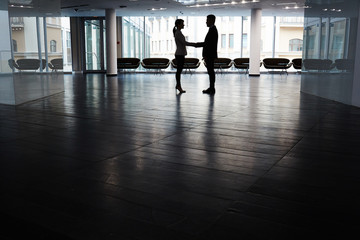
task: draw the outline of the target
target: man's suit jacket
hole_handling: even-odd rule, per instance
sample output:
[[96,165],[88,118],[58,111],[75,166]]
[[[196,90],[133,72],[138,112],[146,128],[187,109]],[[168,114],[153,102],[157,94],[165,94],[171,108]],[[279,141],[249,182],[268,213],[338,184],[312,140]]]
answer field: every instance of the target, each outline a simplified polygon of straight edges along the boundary
[[201,45],[203,46],[203,50],[202,54],[204,59],[210,58],[214,59],[217,58],[217,50],[218,36],[218,32],[216,27],[215,25],[210,27],[205,39],[204,43]]

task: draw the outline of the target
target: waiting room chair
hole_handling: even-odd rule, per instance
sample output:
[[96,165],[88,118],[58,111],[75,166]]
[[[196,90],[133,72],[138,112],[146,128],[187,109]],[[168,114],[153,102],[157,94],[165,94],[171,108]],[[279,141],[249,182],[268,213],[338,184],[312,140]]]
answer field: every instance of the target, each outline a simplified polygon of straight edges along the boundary
[[19,67],[14,59],[9,59],[8,62],[9,67],[14,71],[16,70],[14,69],[18,69],[19,71]]
[[18,66],[18,68],[20,71],[25,70],[35,70],[35,71],[39,69],[40,67],[40,60],[38,59],[18,59],[16,62],[16,63]]
[[302,68],[302,58],[296,58],[292,59],[292,64],[293,68],[297,70],[301,70]]
[[63,70],[63,59],[61,58],[57,58],[50,60],[50,61],[48,65],[51,70],[52,68],[52,71],[56,71],[55,72],[59,70]]
[[286,74],[288,74],[286,70],[292,66],[292,64],[289,59],[285,58],[264,58],[262,61],[264,68],[268,69],[280,69],[282,74],[282,72],[286,72]]
[[355,61],[352,59],[336,59],[334,64],[337,69],[344,72],[348,72],[353,71],[354,67],[354,65]]
[[249,67],[249,58],[235,58],[233,61],[234,67],[237,69],[241,70],[245,70],[245,73],[248,73]]
[[[199,67],[200,65],[200,60],[197,58],[185,58],[184,63],[184,68],[186,71],[185,70],[185,74],[187,70],[188,71],[191,73],[190,69],[195,69]],[[177,62],[175,58],[171,61],[171,64],[173,68],[177,68]]]
[[139,58],[117,58],[117,69],[120,70],[132,69],[136,69],[140,66],[140,62],[141,62]]
[[157,70],[155,71],[161,73],[161,70],[164,69],[168,68],[168,67],[170,64],[170,60],[166,58],[146,58],[141,61],[142,68],[143,67],[146,69],[153,70]]
[[331,59],[304,59],[303,61],[304,69],[307,70],[324,71],[328,71],[335,67]]
[[[214,61],[214,69],[217,69],[221,74],[224,69],[228,69],[231,68],[232,64],[232,60],[229,58],[216,58]],[[206,63],[204,60],[204,64],[206,67]]]

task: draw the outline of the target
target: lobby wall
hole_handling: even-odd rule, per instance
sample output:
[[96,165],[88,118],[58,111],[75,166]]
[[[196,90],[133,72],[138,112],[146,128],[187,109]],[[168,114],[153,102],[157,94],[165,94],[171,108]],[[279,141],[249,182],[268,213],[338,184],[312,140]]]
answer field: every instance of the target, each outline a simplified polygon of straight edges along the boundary
[[[359,73],[358,66],[360,56],[358,48],[359,44],[359,1],[355,0],[343,1],[342,2],[330,0],[331,1],[309,1],[310,8],[305,10],[304,29],[304,38],[303,65],[301,81],[301,91],[307,93],[343,103],[360,107],[359,95],[360,95]],[[331,64],[326,63],[325,59],[331,60]]]

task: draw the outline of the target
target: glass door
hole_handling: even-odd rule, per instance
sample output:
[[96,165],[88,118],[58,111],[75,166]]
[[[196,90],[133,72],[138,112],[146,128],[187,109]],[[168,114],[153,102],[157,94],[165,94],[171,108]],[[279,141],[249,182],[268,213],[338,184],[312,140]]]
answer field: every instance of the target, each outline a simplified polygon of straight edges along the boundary
[[84,36],[85,44],[84,42],[85,49],[84,53],[85,65],[85,69],[84,67],[85,72],[105,72],[105,62],[106,56],[105,47],[105,20],[102,18],[85,18],[84,21],[84,32],[85,38]]

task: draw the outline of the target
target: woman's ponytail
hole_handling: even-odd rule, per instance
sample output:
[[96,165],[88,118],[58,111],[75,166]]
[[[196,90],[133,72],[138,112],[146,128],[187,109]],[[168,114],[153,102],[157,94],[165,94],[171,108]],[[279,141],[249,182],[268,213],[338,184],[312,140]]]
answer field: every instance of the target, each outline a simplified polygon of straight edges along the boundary
[[175,34],[177,30],[177,27],[175,26],[174,25],[173,32],[174,38],[175,36]]

